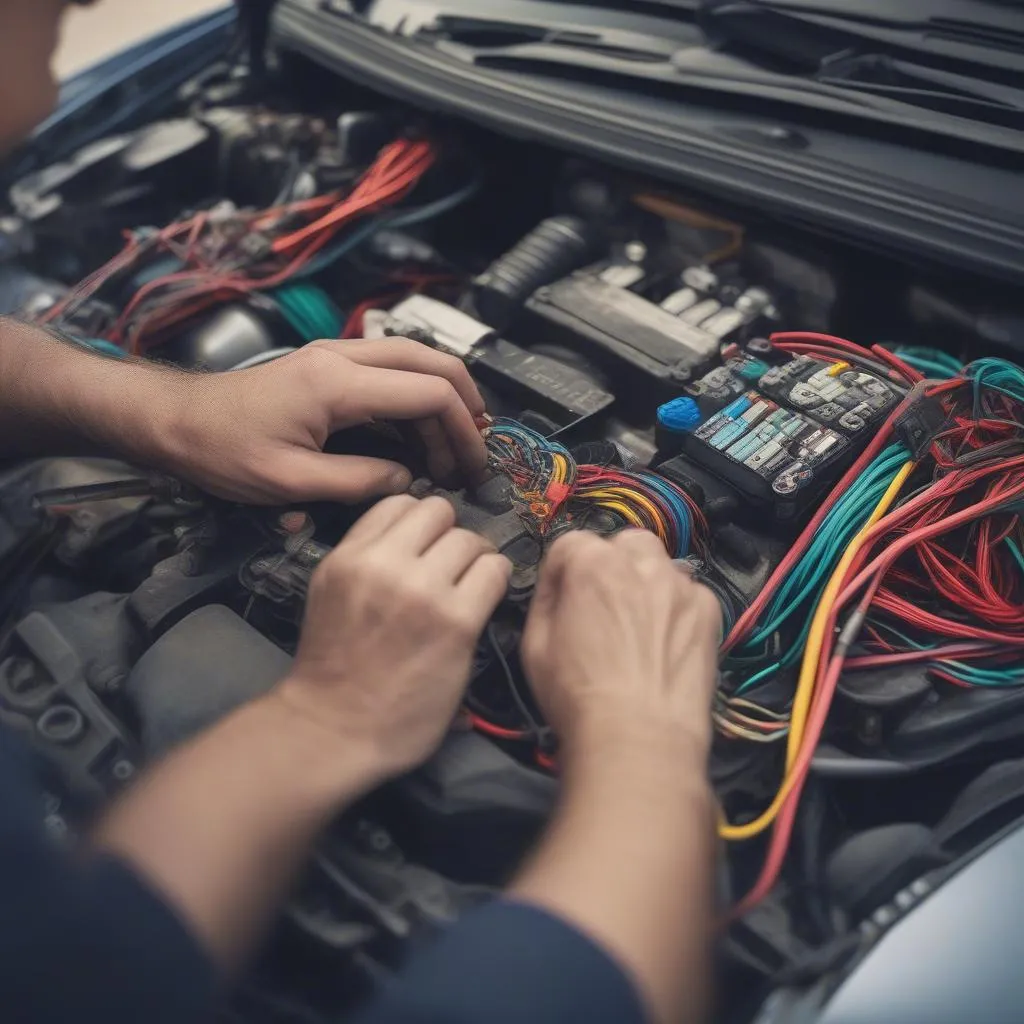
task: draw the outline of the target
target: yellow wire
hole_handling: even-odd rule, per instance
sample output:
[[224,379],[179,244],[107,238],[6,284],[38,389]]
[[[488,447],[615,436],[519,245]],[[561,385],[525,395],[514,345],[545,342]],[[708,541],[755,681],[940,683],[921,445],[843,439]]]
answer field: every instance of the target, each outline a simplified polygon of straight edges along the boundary
[[654,525],[656,534],[663,543],[668,544],[668,537],[663,518],[656,505],[641,493],[623,487],[613,486],[580,491],[576,497],[592,500],[598,505],[622,515],[631,525],[645,529],[649,527],[633,506],[637,505],[646,511]]
[[781,786],[769,807],[755,820],[742,825],[720,824],[719,833],[725,840],[738,841],[753,838],[768,828],[774,821],[797,782],[797,775],[791,770],[800,750],[812,697],[829,614],[837,598],[847,570],[863,545],[868,531],[886,514],[914,467],[913,461],[908,461],[901,467],[864,525],[852,539],[831,576],[816,607],[808,635],[795,695],[787,744],[786,773]]

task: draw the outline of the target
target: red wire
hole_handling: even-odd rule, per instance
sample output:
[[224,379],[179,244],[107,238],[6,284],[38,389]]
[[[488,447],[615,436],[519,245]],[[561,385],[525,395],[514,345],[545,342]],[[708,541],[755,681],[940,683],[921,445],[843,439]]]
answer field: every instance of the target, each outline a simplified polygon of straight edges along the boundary
[[929,661],[952,657],[965,660],[975,657],[989,657],[992,653],[992,649],[987,643],[950,645],[923,650],[915,650],[879,655],[865,655],[846,659],[845,667],[850,670],[865,669],[925,661]]
[[311,238],[329,239],[341,225],[352,219],[357,213],[364,212],[390,199],[399,198],[418,181],[434,161],[435,155],[429,143],[422,141],[399,140],[385,147],[375,163],[357,185],[350,196],[316,221],[274,242],[273,251],[278,254],[291,250]]
[[770,342],[774,345],[778,343],[804,343],[842,350],[855,355],[862,356],[867,354],[867,350],[861,345],[839,337],[817,332],[776,332],[770,335]]
[[[775,885],[787,853],[799,800],[842,672],[847,663],[845,649],[833,654],[837,638],[836,626],[840,612],[863,587],[857,610],[862,616],[870,605],[895,613],[894,603],[906,606],[906,601],[880,589],[881,581],[896,559],[923,540],[945,533],[994,512],[1011,497],[1024,497],[1024,482],[1010,483],[1007,474],[1021,465],[1023,456],[999,464],[954,472],[880,520],[866,535],[864,544],[845,573],[845,584],[826,621],[818,674],[801,747],[792,769],[797,781],[777,817],[761,873],[752,889],[732,910],[730,918],[741,916],[762,900]],[[941,633],[940,625],[953,637],[972,636],[1014,646],[1024,644],[1024,636],[1001,634],[959,622],[953,623],[908,605],[925,627]],[[950,506],[946,495],[967,490],[978,481],[998,473],[999,477],[989,488],[985,498],[946,516],[925,507],[937,498],[942,513]],[[894,528],[900,528],[922,508],[928,513],[919,518],[931,520],[926,525],[907,530],[896,540],[890,539]],[[873,547],[885,537],[889,538],[886,548],[865,565]],[[960,683],[939,667],[928,671],[950,682]],[[935,660],[937,651],[928,651],[928,660]],[[867,668],[866,659],[850,659]],[[894,655],[879,656],[890,664]]]
[[[136,352],[171,328],[215,304],[252,291],[271,289],[289,280],[347,224],[357,216],[399,201],[412,189],[436,158],[431,144],[425,141],[398,140],[385,148],[345,199],[335,194],[317,197],[247,215],[249,231],[264,229],[286,217],[318,212],[327,206],[331,207],[319,219],[273,242],[270,249],[276,256],[286,255],[287,263],[272,269],[217,273],[204,263],[198,263],[197,245],[209,217],[208,211],[163,230],[158,243],[166,247],[182,236],[187,236],[184,252],[179,252],[187,266],[182,270],[152,281],[141,287],[127,304],[108,336],[122,345],[130,327],[129,347]],[[152,303],[154,308],[142,311],[146,303]]]
[[871,346],[870,351],[881,360],[889,364],[903,379],[912,383],[916,383],[925,379],[924,374],[912,367],[897,356],[882,346],[877,344]]
[[778,588],[805,552],[817,530],[831,509],[887,442],[894,429],[895,422],[910,405],[920,397],[919,386],[915,386],[911,391],[890,414],[867,447],[834,487],[770,577],[757,597],[739,618],[722,646],[722,654],[728,653],[749,631],[762,613]]
[[470,711],[467,716],[469,722],[474,729],[492,737],[507,740],[524,740],[530,738],[531,734],[527,730],[505,728],[487,720]]

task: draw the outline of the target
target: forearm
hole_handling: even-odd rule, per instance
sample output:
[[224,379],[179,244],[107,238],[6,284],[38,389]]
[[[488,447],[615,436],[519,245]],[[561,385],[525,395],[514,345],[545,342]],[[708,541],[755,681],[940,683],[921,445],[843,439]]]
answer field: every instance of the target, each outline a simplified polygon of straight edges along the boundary
[[649,729],[611,723],[588,724],[565,755],[564,792],[557,815],[537,852],[510,889],[512,895],[555,912],[601,944],[629,970],[659,1021],[700,1021],[707,1005],[707,969],[711,928],[714,833],[713,803],[705,775],[706,749],[689,739],[682,742],[689,748],[680,753],[680,739],[657,727]]
[[96,846],[125,860],[178,910],[213,957],[226,971],[237,967],[256,942],[317,833],[333,815],[379,781],[370,751],[347,744],[275,692],[246,706],[170,756],[136,784],[102,821],[94,837]]
[[0,317],[0,457],[88,452],[115,454],[136,462],[159,463],[174,426],[174,404],[187,389],[189,374],[142,360],[105,357],[53,336],[39,327]]

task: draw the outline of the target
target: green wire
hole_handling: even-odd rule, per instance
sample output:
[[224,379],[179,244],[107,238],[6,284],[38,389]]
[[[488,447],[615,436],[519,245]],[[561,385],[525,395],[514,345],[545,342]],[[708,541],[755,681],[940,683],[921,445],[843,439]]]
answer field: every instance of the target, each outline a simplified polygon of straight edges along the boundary
[[[772,636],[794,615],[806,609],[806,603],[812,595],[819,595],[850,541],[866,520],[898,470],[908,457],[906,449],[897,444],[888,447],[875,458],[830,511],[814,536],[807,550],[769,603],[764,625],[742,646],[746,649],[763,645]],[[798,660],[806,644],[810,626],[810,617],[804,614],[804,620],[798,633],[783,656],[757,671],[737,688],[736,695],[743,694]]]
[[943,660],[931,663],[931,667],[940,669],[971,685],[997,687],[1018,685],[1024,681],[1024,667],[1001,669],[985,669],[978,666],[956,661],[949,661]]
[[958,375],[963,367],[962,362],[951,355],[941,350],[923,346],[896,346],[893,350],[898,357],[913,367],[925,373],[931,373],[940,377],[953,377]]
[[1014,541],[1009,537],[1005,537],[1004,542],[1009,548],[1012,554],[1022,571],[1024,571],[1024,555]]
[[783,666],[782,661],[778,661],[762,669],[746,680],[736,689],[735,694],[738,696],[751,689],[761,682],[777,673]]
[[891,482],[892,477],[908,456],[901,445],[893,445],[882,452],[869,466],[864,475],[855,481],[830,512],[815,535],[807,551],[784,582],[768,606],[765,623],[744,646],[749,647],[764,643],[788,619],[800,609],[806,599],[817,589],[822,588],[846,546],[853,537]]
[[283,315],[305,342],[338,336],[342,328],[341,315],[327,294],[315,284],[305,281],[298,281],[281,286],[270,293],[279,306]]

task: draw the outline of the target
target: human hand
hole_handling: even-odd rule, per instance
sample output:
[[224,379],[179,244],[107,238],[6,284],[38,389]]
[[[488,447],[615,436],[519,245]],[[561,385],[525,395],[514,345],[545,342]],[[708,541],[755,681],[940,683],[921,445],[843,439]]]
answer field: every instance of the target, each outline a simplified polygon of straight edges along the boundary
[[521,647],[523,665],[546,718],[565,746],[571,749],[578,735],[593,723],[611,732],[655,730],[659,736],[679,736],[704,753],[710,740],[710,705],[715,679],[722,614],[715,596],[670,562],[660,541],[647,531],[628,530],[607,541],[585,531],[569,533],[556,542],[543,563]]
[[292,704],[358,749],[368,749],[381,779],[413,768],[433,753],[451,722],[468,680],[475,644],[506,589],[511,564],[478,535],[454,527],[454,509],[440,497],[417,500],[405,495],[384,499],[361,518],[315,572],[309,590],[304,627],[293,669],[278,691]]
[[343,428],[383,420],[412,421],[426,444],[431,475],[442,480],[459,471],[469,479],[479,476],[486,467],[486,451],[475,419],[484,413],[484,402],[461,360],[403,338],[365,341],[316,342],[273,362],[245,370],[214,374],[176,374],[161,402],[169,422],[161,432],[164,451],[156,458],[167,468],[219,496],[260,505],[319,499],[353,503],[406,490],[410,482],[409,471],[397,463],[367,457],[323,454],[322,447],[331,433]]

